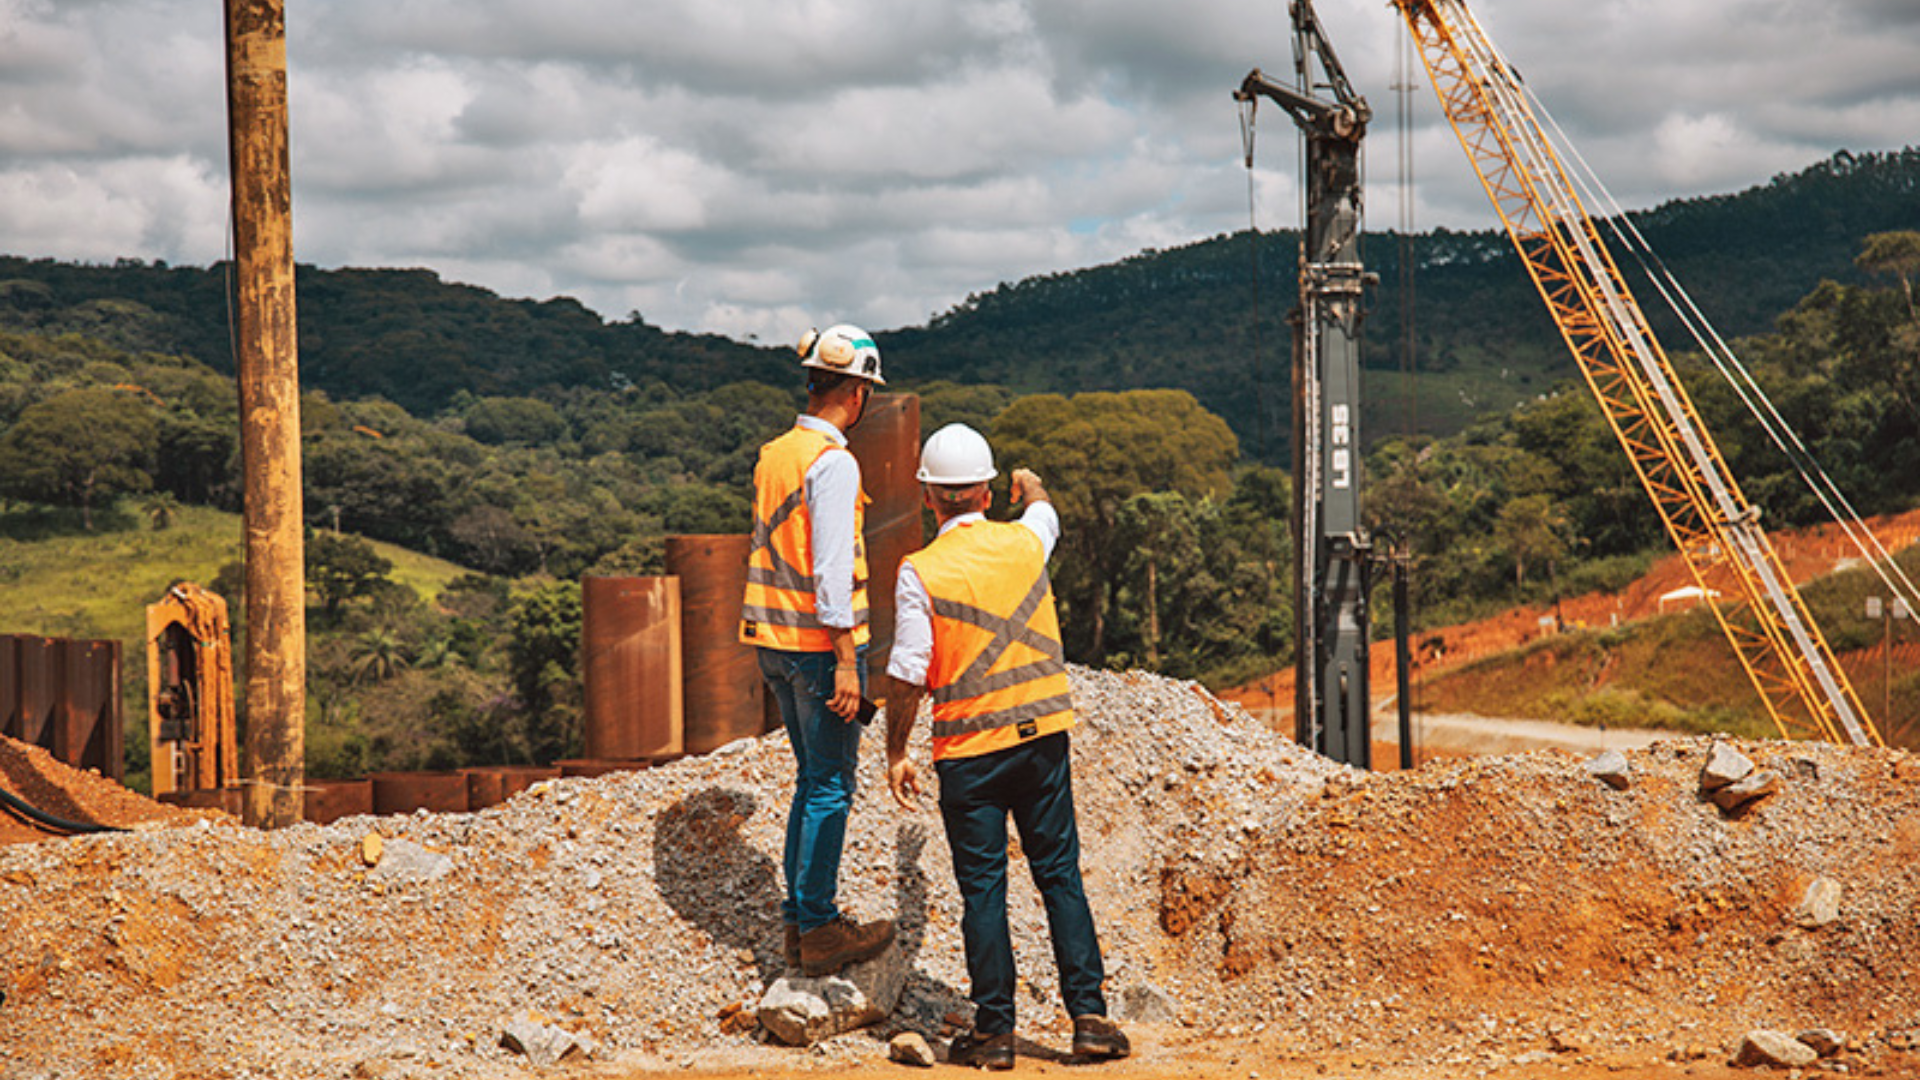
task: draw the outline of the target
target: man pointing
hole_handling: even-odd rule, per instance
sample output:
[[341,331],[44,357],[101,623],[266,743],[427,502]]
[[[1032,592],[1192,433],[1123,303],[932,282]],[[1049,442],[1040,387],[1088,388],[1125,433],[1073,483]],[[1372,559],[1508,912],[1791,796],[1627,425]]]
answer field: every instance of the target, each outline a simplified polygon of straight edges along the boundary
[[972,1030],[955,1037],[949,1048],[949,1061],[999,1070],[1014,1065],[1015,969],[1006,908],[1009,814],[1046,908],[1064,1004],[1074,1023],[1073,1053],[1084,1058],[1124,1058],[1130,1049],[1127,1037],[1105,1016],[1104,968],[1080,870],[1067,731],[1075,723],[1046,563],[1060,532],[1059,520],[1037,475],[1023,468],[1012,473],[1011,501],[1027,505],[1018,523],[988,522],[989,482],[997,474],[986,439],[969,427],[955,423],[927,439],[917,476],[939,526],[935,541],[902,561],[897,581],[895,639],[888,670],[894,684],[887,701],[888,782],[895,800],[909,810],[921,790],[916,767],[906,755],[921,698],[933,698],[933,756],[939,781],[939,802],[964,908],[962,929],[976,1015]]

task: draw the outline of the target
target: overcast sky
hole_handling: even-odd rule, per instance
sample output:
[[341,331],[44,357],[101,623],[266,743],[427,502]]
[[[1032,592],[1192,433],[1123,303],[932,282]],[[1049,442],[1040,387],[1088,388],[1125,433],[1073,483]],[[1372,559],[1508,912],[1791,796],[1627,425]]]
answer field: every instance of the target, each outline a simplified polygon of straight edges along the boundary
[[[785,343],[807,326],[850,320],[878,330],[916,324],[999,282],[1088,266],[1247,228],[1251,212],[1238,115],[1228,93],[1252,66],[1291,80],[1291,40],[1281,0],[288,0],[296,258],[323,267],[422,267],[514,297],[574,296],[610,320],[636,312],[655,325]],[[1477,17],[1626,208],[1749,187],[1832,155],[1920,144],[1920,0],[1478,0]],[[0,253],[89,261],[134,257],[206,265],[228,251],[222,0],[0,0]],[[1384,0],[1318,0],[1335,49],[1376,114],[1368,160],[1369,229],[1399,227],[1395,14]],[[1422,78],[1414,102],[1415,229],[1490,227],[1486,202]],[[1264,229],[1298,224],[1297,148],[1290,120],[1271,106],[1259,112],[1253,219]]]

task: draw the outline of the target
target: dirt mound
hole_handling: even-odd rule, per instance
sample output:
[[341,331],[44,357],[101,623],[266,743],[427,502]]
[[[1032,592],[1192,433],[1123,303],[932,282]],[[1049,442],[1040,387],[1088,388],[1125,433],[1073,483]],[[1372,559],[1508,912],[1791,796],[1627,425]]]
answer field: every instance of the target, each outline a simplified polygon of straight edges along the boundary
[[[1108,962],[1110,998],[1134,1012],[1144,1046],[1173,1045],[1222,1065],[1255,1046],[1262,1076],[1333,1048],[1406,1076],[1461,1076],[1455,1061],[1494,1067],[1558,1050],[1556,1069],[1625,1047],[1647,1065],[1679,1046],[1719,1047],[1754,1025],[1844,1027],[1858,1040],[1853,1067],[1888,1067],[1916,1011],[1920,762],[1900,753],[1761,743],[1745,749],[1789,778],[1783,790],[1735,819],[1698,799],[1695,782],[1707,742],[1668,743],[1631,755],[1638,783],[1617,793],[1586,774],[1576,757],[1537,755],[1364,776],[1308,754],[1189,683],[1076,669],[1075,779],[1088,888]],[[901,1004],[881,1029],[842,1037],[808,1055],[770,1048],[733,1018],[780,973],[779,862],[793,761],[778,733],[645,772],[555,781],[478,814],[359,818],[268,833],[215,823],[0,848],[0,1075],[521,1076],[525,1062],[499,1045],[504,1025],[527,1012],[593,1038],[601,1068],[874,1063],[886,1050],[874,1037],[907,1028],[936,1036],[946,1014],[967,1009],[952,871],[936,813],[901,814],[885,796],[877,738],[869,736],[841,879],[842,902],[859,917],[895,916],[913,970]],[[1023,1037],[1065,1043],[1041,905],[1016,868],[1012,896]],[[1810,930],[1783,918],[1816,876],[1842,885],[1838,921]]]
[[[1304,812],[1250,843],[1227,865],[1189,858],[1166,869],[1160,918],[1192,970],[1212,969],[1205,994],[1226,1016],[1285,1018],[1301,1047],[1437,1042],[1470,1059],[1494,1046],[1505,1055],[1555,1047],[1706,1046],[1716,1050],[1751,1027],[1833,1027],[1905,1047],[1920,999],[1920,760],[1903,753],[1798,743],[1733,744],[1786,779],[1781,791],[1731,816],[1703,796],[1699,780],[1709,740],[1666,742],[1628,754],[1635,782],[1619,792],[1588,775],[1580,758],[1550,752],[1432,766],[1410,773],[1334,779]],[[1838,918],[1821,926],[1797,914],[1816,880],[1840,887]]]
[[[38,747],[0,736],[0,788],[41,813],[70,823],[128,829],[173,824],[189,824],[207,815],[203,812],[177,809],[155,802],[91,771],[75,770]],[[0,801],[0,844],[30,842],[65,835],[65,831],[53,828]]]

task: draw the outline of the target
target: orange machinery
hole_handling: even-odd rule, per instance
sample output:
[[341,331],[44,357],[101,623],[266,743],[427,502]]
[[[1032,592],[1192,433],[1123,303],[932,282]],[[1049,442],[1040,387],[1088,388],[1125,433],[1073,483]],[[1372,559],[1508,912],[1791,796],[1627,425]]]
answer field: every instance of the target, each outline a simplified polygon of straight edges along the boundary
[[222,597],[188,581],[172,584],[163,599],[147,607],[148,702],[153,795],[212,790],[236,786],[238,779],[238,748],[234,711],[231,642],[227,605]]

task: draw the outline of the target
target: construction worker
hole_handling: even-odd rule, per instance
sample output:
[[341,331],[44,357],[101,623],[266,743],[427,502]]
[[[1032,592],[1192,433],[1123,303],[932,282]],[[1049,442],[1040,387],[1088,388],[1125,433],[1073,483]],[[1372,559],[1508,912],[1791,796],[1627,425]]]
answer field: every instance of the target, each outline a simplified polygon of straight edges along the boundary
[[895,937],[891,920],[857,923],[842,915],[836,903],[837,879],[854,787],[861,726],[855,722],[866,689],[865,656],[869,637],[863,529],[866,503],[858,462],[847,448],[845,433],[860,421],[874,387],[883,385],[878,348],[859,327],[839,325],[803,336],[798,348],[808,381],[808,407],[790,430],[762,446],[754,475],[754,525],[739,640],[757,647],[761,671],[787,729],[796,762],[796,783],[785,840],[784,955],[788,966],[819,977],[881,953]]
[[1131,1052],[1126,1035],[1106,1015],[1103,962],[1082,881],[1067,732],[1075,724],[1047,564],[1061,525],[1037,474],[1021,468],[1011,475],[1011,500],[1026,506],[1018,522],[991,522],[983,516],[992,501],[987,482],[997,475],[989,445],[977,431],[956,423],[933,433],[923,448],[917,475],[939,528],[931,544],[903,560],[899,570],[887,711],[888,784],[897,803],[911,811],[922,788],[906,749],[922,697],[932,696],[932,743],[940,806],[963,906],[962,929],[975,1012],[972,1029],[953,1038],[948,1061],[993,1069],[1011,1069],[1014,1057],[1015,971],[1006,907],[1009,814],[1046,909],[1063,999],[1073,1023],[1073,1054],[1084,1059],[1119,1058]]

